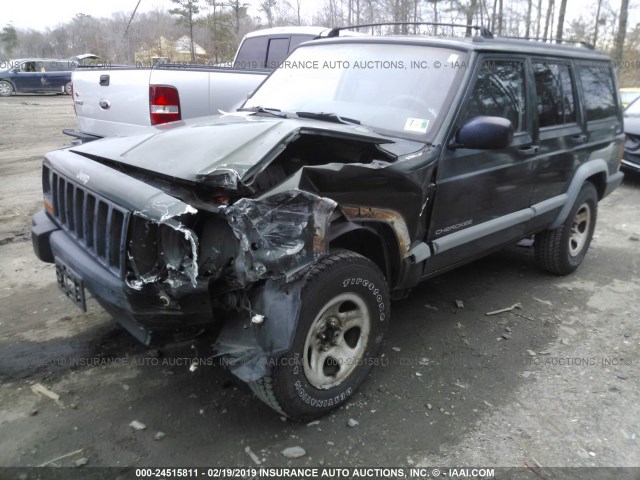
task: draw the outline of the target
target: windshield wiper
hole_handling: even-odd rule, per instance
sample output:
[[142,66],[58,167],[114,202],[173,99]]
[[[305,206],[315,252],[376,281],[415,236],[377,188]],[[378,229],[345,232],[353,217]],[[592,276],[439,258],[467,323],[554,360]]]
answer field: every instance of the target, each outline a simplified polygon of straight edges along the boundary
[[282,118],[290,118],[286,114],[279,109],[259,106],[254,107],[240,108],[236,111],[247,111],[257,113],[261,113],[271,115],[275,117]]
[[320,112],[306,112],[302,111],[300,112],[296,112],[296,116],[303,118],[307,118],[336,123],[345,124],[355,124],[360,125],[361,123],[359,120],[340,116],[334,113]]

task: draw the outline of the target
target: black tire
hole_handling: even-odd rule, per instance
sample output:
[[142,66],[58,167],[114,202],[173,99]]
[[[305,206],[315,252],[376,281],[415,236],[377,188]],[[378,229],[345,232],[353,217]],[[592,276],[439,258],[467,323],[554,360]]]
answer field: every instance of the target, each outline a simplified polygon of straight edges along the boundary
[[564,223],[555,230],[546,230],[536,235],[534,246],[536,262],[543,269],[557,275],[566,275],[575,271],[582,262],[587,252],[591,242],[596,224],[598,195],[596,189],[592,183],[586,182],[582,187],[575,202]]
[[[308,421],[319,417],[347,401],[364,380],[372,366],[378,362],[377,354],[389,321],[389,293],[385,278],[375,264],[361,255],[340,249],[318,261],[307,274],[302,292],[302,305],[291,351],[278,359],[264,378],[248,384],[253,392],[264,402],[279,413],[297,421]],[[354,353],[354,362],[334,361],[345,351]],[[311,358],[317,358],[321,368],[311,368]],[[335,344],[319,338],[330,338],[337,339]],[[370,321],[366,327],[366,317]]]
[[0,81],[0,96],[5,97],[11,96],[14,92],[14,90],[13,86],[10,82],[4,81]]
[[63,88],[63,90],[64,94],[69,95],[71,95],[71,82],[68,82]]

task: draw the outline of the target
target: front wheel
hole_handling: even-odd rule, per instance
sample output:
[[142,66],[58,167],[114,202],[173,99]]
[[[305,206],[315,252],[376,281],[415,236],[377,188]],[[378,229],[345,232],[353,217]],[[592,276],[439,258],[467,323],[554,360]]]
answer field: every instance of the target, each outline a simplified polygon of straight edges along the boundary
[[385,278],[375,264],[361,255],[347,251],[338,251],[318,261],[307,274],[301,300],[302,304],[291,351],[276,360],[265,377],[249,384],[254,393],[264,402],[278,412],[298,421],[307,421],[321,416],[347,401],[363,381],[372,365],[378,362],[377,353],[389,320],[389,293]]
[[63,90],[64,94],[69,95],[71,95],[72,86],[71,82],[67,82],[64,87]]
[[13,94],[14,90],[12,84],[6,81],[0,81],[0,96],[5,97],[11,96]]
[[566,275],[576,270],[583,260],[587,252],[591,242],[596,224],[598,195],[594,185],[587,181],[582,187],[575,202],[564,223],[556,229],[544,231],[536,235],[534,245],[536,261],[541,268],[557,275]]

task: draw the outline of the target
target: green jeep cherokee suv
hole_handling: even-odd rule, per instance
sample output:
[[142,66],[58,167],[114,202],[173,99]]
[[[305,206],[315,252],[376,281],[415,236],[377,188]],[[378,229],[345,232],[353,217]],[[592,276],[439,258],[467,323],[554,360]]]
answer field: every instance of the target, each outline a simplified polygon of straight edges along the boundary
[[590,49],[497,38],[479,27],[480,35],[464,38],[340,36],[337,28],[329,37],[304,43],[261,85],[238,111],[150,128],[147,134],[101,140],[48,153],[43,162],[44,210],[34,216],[32,236],[35,252],[42,261],[55,262],[60,289],[84,309],[86,290],[129,331],[146,344],[163,331],[208,326],[216,333],[214,352],[225,357],[232,372],[275,410],[296,420],[314,419],[348,400],[367,375],[390,321],[390,297],[401,296],[419,282],[535,234],[535,256],[541,267],[559,276],[571,273],[583,261],[594,232],[598,202],[620,184],[624,134],[615,76],[609,58]]

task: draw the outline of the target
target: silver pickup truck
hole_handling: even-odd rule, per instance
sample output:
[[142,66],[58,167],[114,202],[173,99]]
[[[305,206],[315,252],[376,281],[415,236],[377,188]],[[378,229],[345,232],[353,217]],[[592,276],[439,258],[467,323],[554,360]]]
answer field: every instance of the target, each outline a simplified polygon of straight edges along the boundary
[[301,27],[281,27],[261,30],[247,34],[240,44],[233,63],[226,66],[186,65],[168,64],[142,68],[134,66],[85,66],[75,69],[72,78],[74,107],[77,115],[78,129],[65,129],[64,133],[76,138],[73,143],[78,144],[109,136],[125,136],[148,132],[149,127],[170,122],[209,115],[232,110],[246,100],[247,96],[301,43],[325,35],[330,30],[324,27],[305,26]]

